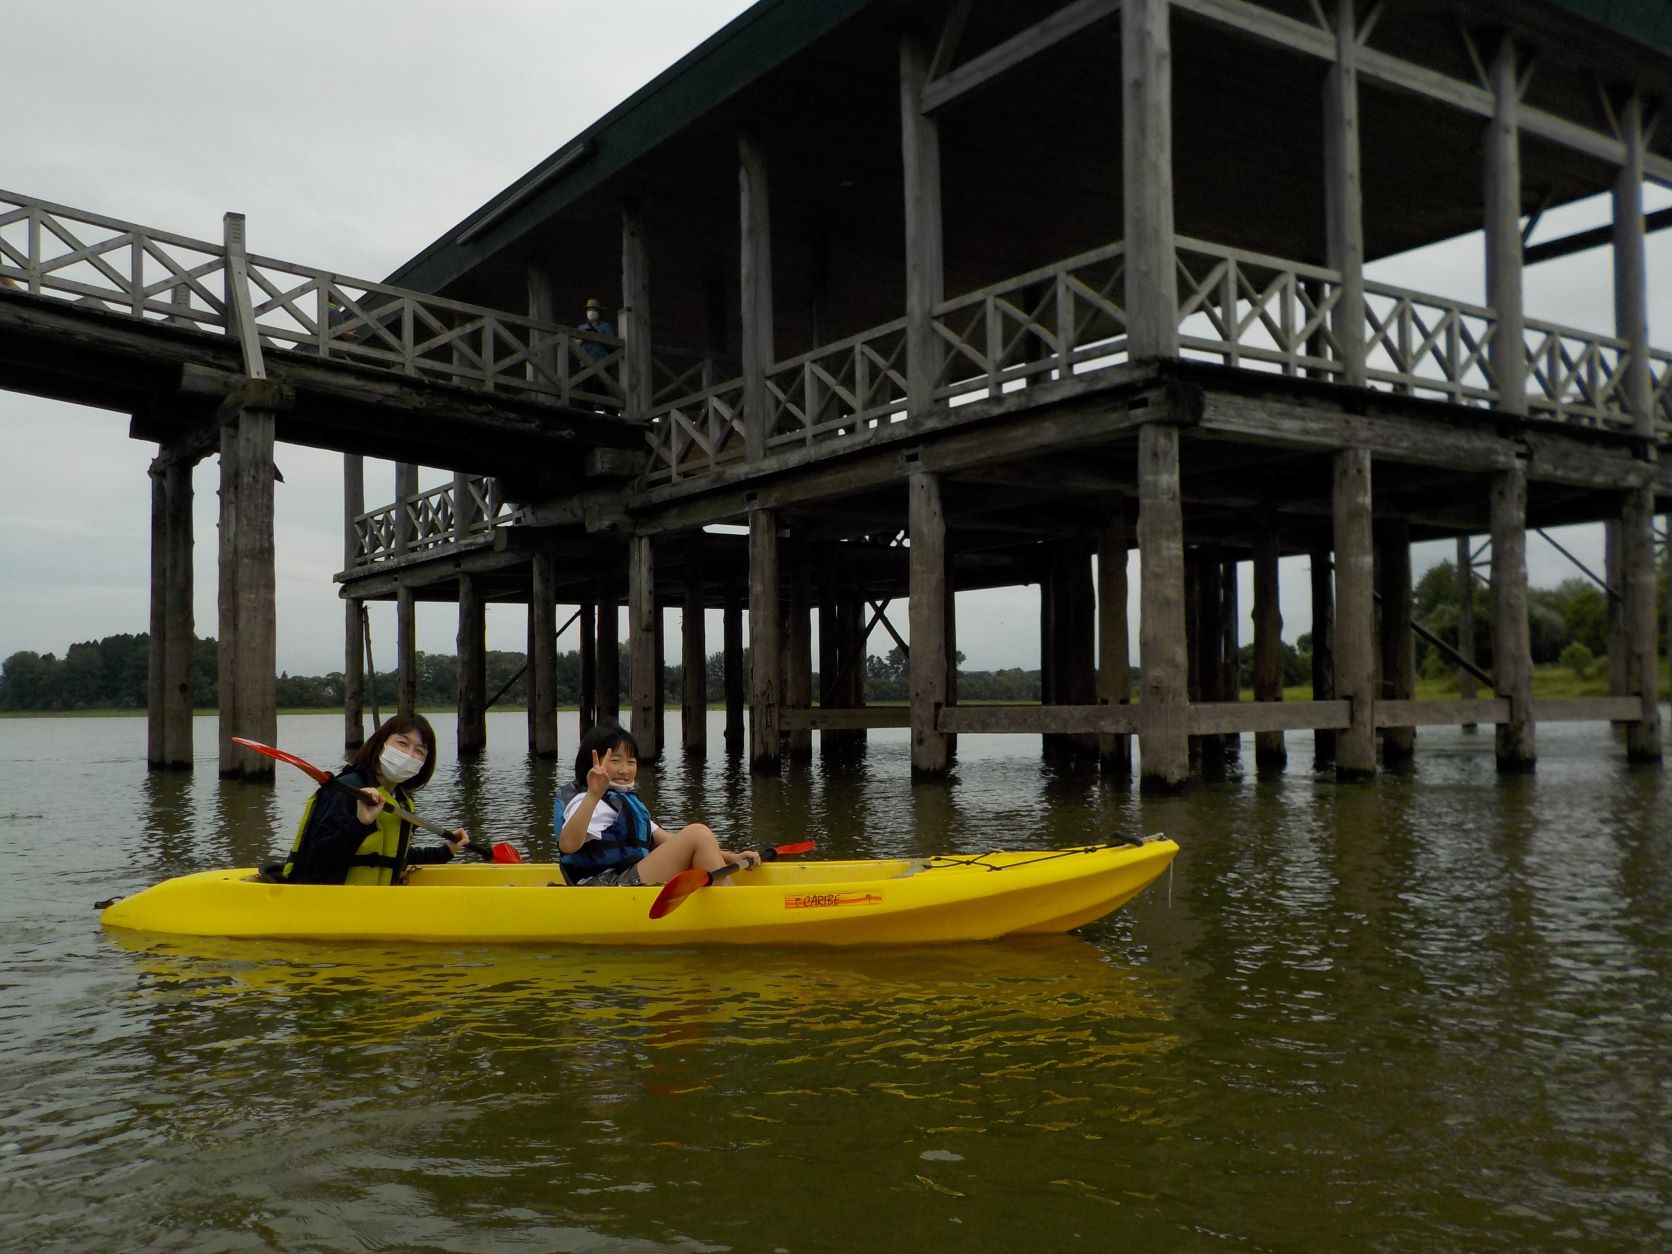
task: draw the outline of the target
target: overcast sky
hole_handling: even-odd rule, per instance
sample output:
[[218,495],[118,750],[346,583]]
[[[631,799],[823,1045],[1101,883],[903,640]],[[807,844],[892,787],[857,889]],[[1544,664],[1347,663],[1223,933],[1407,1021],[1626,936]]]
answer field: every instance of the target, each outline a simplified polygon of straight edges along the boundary
[[[381,278],[748,6],[740,0],[622,0],[610,5],[562,0],[478,0],[467,7],[424,0],[294,0],[278,6],[199,0],[13,0],[6,7],[7,64],[0,78],[0,185],[8,191],[203,239],[219,239],[223,211],[246,213],[250,250],[359,277]],[[0,504],[0,659],[22,649],[61,654],[71,642],[148,628],[149,445],[127,439],[127,417],[0,392],[0,454],[9,473]],[[342,564],[341,457],[283,445],[277,453],[278,665],[291,673],[322,673],[342,667],[341,613],[331,576]],[[1038,664],[1038,590],[960,596],[958,644],[974,668]],[[1612,330],[1610,255],[1605,248],[1528,271],[1528,313],[1583,329]],[[1480,241],[1473,237],[1376,266],[1375,277],[1432,293],[1482,301]],[[216,464],[211,458],[196,471],[196,623],[200,634],[215,632]],[[1651,340],[1672,348],[1672,230],[1650,239]],[[1283,562],[1285,636],[1291,640],[1311,627],[1304,559]],[[419,648],[450,652],[457,622],[450,606],[419,606]],[[1535,239],[1606,222],[1606,201],[1548,214]],[[525,627],[521,608],[491,608],[488,647],[522,650]],[[1528,545],[1533,583],[1552,584],[1576,572],[1535,536]],[[393,660],[393,609],[372,607],[380,670]],[[393,467],[368,461],[367,506],[393,499]],[[1558,539],[1600,565],[1597,528],[1565,530]],[[1418,546],[1417,571],[1452,555],[1449,545]],[[1650,189],[1650,208],[1672,203],[1672,194]],[[883,653],[891,643],[879,629],[871,647]],[[678,660],[677,632],[668,632],[670,660]],[[1252,604],[1245,564],[1242,606]]]

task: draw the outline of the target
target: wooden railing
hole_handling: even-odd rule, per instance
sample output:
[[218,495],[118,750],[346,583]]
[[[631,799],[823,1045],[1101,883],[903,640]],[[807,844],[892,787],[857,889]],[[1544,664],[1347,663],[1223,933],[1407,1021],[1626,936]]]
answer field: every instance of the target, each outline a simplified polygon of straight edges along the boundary
[[1290,375],[1333,376],[1342,370],[1340,353],[1330,322],[1339,297],[1340,277],[1332,271],[1182,238],[1176,242],[1180,355],[1236,366],[1271,369]]
[[743,422],[743,380],[732,378],[679,398],[652,406],[647,437],[651,454],[646,473],[647,482],[667,482],[716,471],[722,467],[742,460],[745,454],[745,434]]
[[1651,349],[1650,357],[1652,385],[1656,428],[1664,433],[1672,430],[1672,352]]
[[1365,356],[1367,381],[1395,392],[1468,404],[1492,404],[1498,397],[1490,366],[1491,341],[1496,329],[1496,314],[1489,308],[1442,298],[1379,282],[1365,282]]
[[1623,340],[1575,330],[1527,318],[1528,362],[1528,403],[1530,412],[1588,426],[1631,427],[1632,419],[1626,394],[1626,374],[1630,359],[1629,345]]
[[[125,315],[215,334],[253,337],[265,351],[298,352],[486,391],[611,412],[622,410],[623,341],[318,269],[240,252],[230,237],[219,243],[198,240],[0,191],[0,278],[19,289]],[[248,308],[253,325],[239,325],[236,309]]]
[[906,408],[905,321],[901,319],[775,364],[766,376],[770,407],[768,448],[777,448],[845,437],[882,424],[905,420]]
[[[406,499],[359,515],[353,520],[357,538],[357,552],[352,566],[364,566],[485,534],[520,520],[524,511],[505,500],[498,481],[492,477],[472,476],[459,480],[450,481]],[[462,485],[466,492],[461,498],[458,488]]]
[[1124,244],[1115,243],[943,302],[934,309],[933,325],[941,350],[933,397],[955,403],[992,398],[1035,381],[1065,378],[1125,361]]

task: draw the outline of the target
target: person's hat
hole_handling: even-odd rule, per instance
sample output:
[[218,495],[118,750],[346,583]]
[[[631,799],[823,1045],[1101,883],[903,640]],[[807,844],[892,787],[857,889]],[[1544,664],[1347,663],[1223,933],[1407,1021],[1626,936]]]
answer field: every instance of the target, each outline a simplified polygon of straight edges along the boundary
[[589,298],[586,302],[585,308],[589,310],[595,309],[602,310],[601,302],[596,298]]

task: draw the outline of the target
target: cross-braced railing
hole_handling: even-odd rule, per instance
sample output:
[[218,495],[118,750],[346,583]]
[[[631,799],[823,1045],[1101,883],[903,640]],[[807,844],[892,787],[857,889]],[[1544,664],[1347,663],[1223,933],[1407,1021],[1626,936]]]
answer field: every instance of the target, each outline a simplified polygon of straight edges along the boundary
[[842,438],[881,425],[906,418],[905,321],[901,319],[775,364],[766,376],[770,413],[767,443],[770,449]]
[[1341,353],[1330,323],[1340,295],[1340,276],[1335,272],[1180,237],[1176,250],[1180,352],[1182,356],[1217,360],[1227,365],[1276,370],[1284,374],[1329,377],[1341,373]]
[[933,325],[941,351],[933,396],[955,403],[994,397],[1036,381],[1062,379],[1126,360],[1126,320],[1123,306],[1124,244],[1115,243],[942,302],[934,310]]
[[745,458],[745,432],[743,414],[743,379],[732,378],[685,396],[653,406],[647,436],[651,454],[645,477],[650,482],[665,482],[714,471]]
[[[0,191],[0,281],[25,291],[151,321],[234,337],[247,334],[264,349],[303,353],[505,395],[619,413],[623,404],[624,341],[283,261],[241,253],[236,243],[198,240]],[[240,326],[236,309],[247,305],[253,325]]]
[[1458,403],[1490,404],[1498,398],[1490,361],[1491,345],[1497,322],[1494,310],[1374,281],[1365,282],[1365,364],[1367,381],[1373,386],[1382,385],[1398,393],[1438,398]]
[[408,498],[357,516],[353,521],[358,544],[353,566],[367,565],[487,533],[494,529],[520,521],[524,511],[506,501],[497,479],[486,476],[469,476],[439,485]]
[[1626,376],[1631,354],[1627,342],[1527,318],[1528,400],[1529,411],[1589,426],[1631,427],[1632,421],[1626,389]]
[[1650,354],[1650,364],[1655,422],[1657,429],[1672,429],[1672,352],[1652,350]]

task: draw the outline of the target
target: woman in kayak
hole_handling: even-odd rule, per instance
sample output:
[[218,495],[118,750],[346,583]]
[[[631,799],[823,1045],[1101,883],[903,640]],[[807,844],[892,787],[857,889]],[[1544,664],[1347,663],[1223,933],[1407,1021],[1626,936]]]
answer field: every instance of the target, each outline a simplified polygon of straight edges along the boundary
[[712,871],[730,863],[741,863],[745,869],[760,863],[760,854],[752,849],[736,853],[723,850],[711,828],[696,822],[672,832],[657,825],[634,792],[638,767],[636,742],[629,732],[614,724],[596,724],[583,738],[576,757],[574,785],[561,790],[553,826],[558,829],[559,864],[569,885],[630,886],[663,884],[680,872],[695,867]]
[[371,885],[398,884],[407,865],[450,861],[454,854],[469,843],[468,833],[461,827],[443,847],[410,848],[412,825],[386,812],[389,801],[410,812],[414,808],[409,794],[425,785],[434,773],[435,733],[425,717],[396,715],[385,722],[364,745],[338,778],[359,790],[359,797],[332,785],[321,787],[308,802],[279,878],[291,883]]

